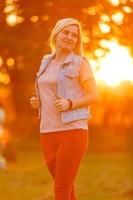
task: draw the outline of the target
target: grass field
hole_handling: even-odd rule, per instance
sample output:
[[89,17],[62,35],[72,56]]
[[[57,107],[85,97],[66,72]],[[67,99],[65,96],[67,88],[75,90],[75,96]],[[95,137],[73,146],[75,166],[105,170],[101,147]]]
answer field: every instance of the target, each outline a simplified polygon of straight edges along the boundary
[[[95,153],[88,150],[88,152],[84,158],[80,167],[78,174],[76,178],[76,187],[77,195],[79,200],[129,200],[133,199],[133,183],[132,162],[131,155],[125,152],[101,153],[103,152]],[[45,200],[54,200],[53,194],[53,190],[52,179],[45,165],[43,165],[39,147],[39,145],[30,145],[30,148],[27,142],[25,146],[22,144],[17,146],[17,162],[9,163],[7,169],[3,170],[0,170],[0,200],[40,200],[40,197],[45,196]]]

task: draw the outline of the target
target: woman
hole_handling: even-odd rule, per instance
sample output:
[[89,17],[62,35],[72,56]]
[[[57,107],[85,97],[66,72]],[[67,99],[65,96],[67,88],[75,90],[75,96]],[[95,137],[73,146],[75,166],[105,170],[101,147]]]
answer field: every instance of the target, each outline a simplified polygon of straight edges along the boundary
[[43,57],[40,68],[35,82],[36,90],[36,96],[33,96],[30,100],[31,106],[34,108],[39,108],[40,118],[40,138],[43,155],[45,161],[54,181],[54,190],[55,200],[77,200],[74,189],[74,181],[82,159],[87,151],[88,145],[88,119],[90,116],[90,112],[89,108],[90,104],[96,102],[98,97],[97,93],[95,80],[89,64],[83,55],[82,50],[82,46],[81,35],[82,35],[80,23],[76,19],[70,18],[66,18],[58,21],[51,32],[50,41],[50,45],[52,53]]

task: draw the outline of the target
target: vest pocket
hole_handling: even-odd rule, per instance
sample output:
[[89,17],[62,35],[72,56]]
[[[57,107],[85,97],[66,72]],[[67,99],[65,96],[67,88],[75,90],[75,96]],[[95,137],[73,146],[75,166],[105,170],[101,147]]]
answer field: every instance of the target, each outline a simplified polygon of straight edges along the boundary
[[74,69],[67,69],[65,72],[65,76],[71,79],[75,78],[79,76],[79,71]]

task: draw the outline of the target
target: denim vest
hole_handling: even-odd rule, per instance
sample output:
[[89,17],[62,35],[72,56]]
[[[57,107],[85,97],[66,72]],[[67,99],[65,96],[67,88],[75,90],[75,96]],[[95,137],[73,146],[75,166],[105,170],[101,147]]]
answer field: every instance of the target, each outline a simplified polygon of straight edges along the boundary
[[[81,64],[81,62],[83,58],[82,56],[71,53],[65,59],[61,67],[60,68],[59,74],[58,83],[57,87],[58,93],[57,95],[64,98],[69,98],[73,100],[75,99],[79,99],[81,97],[85,95],[85,94],[79,80],[79,72]],[[61,112],[61,118],[63,123],[68,123],[76,120],[87,119],[91,117],[90,110],[90,106],[86,106],[88,107],[79,108]],[[35,86],[37,95],[40,99],[38,84],[38,82],[37,81],[39,77],[45,70],[47,66],[51,60],[55,55],[55,53],[51,53],[53,54],[46,55],[42,60],[39,71],[37,72],[37,76],[35,82]],[[39,117],[41,113],[40,111],[41,107],[40,105],[39,112]]]

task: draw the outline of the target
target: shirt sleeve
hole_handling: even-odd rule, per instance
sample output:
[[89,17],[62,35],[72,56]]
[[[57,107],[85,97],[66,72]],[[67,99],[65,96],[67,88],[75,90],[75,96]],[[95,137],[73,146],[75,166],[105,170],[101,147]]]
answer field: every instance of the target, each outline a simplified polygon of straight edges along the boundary
[[90,65],[86,58],[83,58],[81,62],[81,64],[79,74],[79,79],[81,83],[91,78],[94,78],[94,76]]

